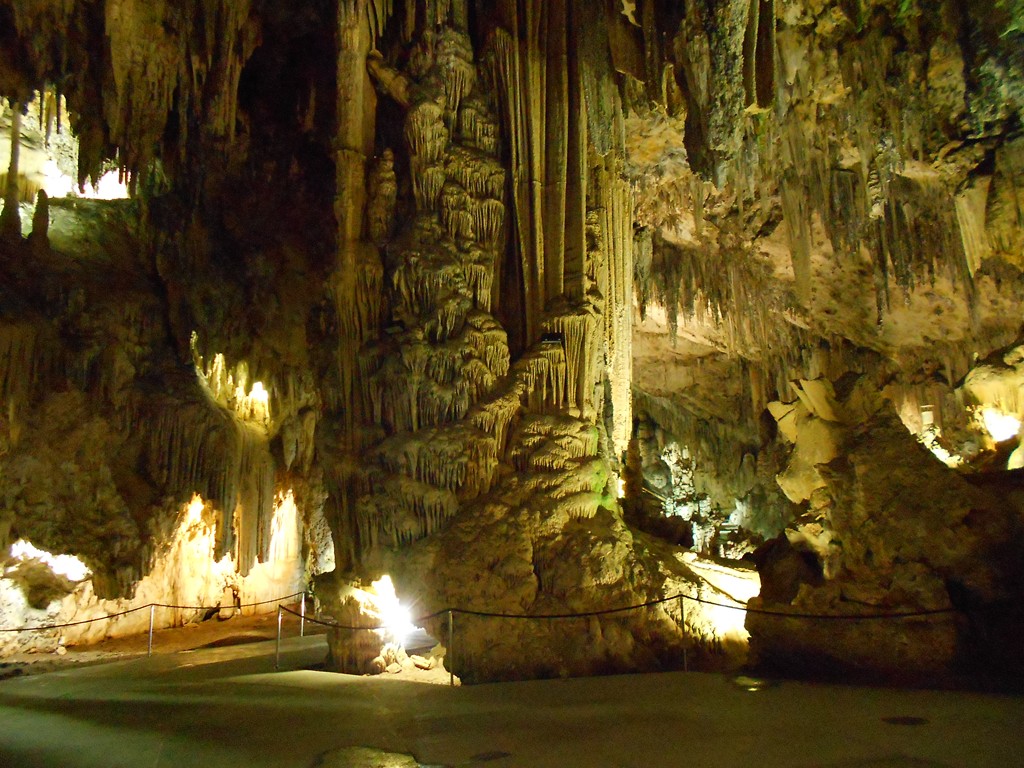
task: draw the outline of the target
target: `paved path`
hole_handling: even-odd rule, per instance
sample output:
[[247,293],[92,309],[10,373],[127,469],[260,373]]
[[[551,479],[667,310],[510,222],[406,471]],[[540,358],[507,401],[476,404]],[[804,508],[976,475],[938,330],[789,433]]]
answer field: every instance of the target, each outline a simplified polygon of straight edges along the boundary
[[324,637],[285,640],[281,672],[273,672],[273,642],[214,648],[65,670],[0,682],[0,765],[4,768],[56,767],[63,768],[241,768],[289,766],[316,768],[409,768],[435,766],[657,768],[661,766],[718,767],[938,768],[1024,765],[1024,697],[943,692],[904,691],[785,682],[751,693],[727,676],[674,673],[455,687],[414,683],[408,675],[361,678],[309,670],[324,659]]

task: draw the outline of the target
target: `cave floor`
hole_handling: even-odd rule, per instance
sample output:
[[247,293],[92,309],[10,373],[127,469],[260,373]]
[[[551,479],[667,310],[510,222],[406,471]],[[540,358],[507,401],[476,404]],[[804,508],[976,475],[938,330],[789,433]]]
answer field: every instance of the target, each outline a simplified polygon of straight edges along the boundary
[[413,674],[355,677],[318,671],[326,653],[323,635],[283,641],[280,672],[274,672],[274,642],[216,647],[63,669],[0,681],[0,767],[54,766],[59,768],[296,766],[326,768],[415,768],[419,766],[583,766],[655,768],[659,766],[831,766],[847,768],[1020,765],[1024,751],[1024,697],[943,691],[901,690],[782,681],[753,692],[742,687],[730,675],[671,673],[453,687],[421,684]]

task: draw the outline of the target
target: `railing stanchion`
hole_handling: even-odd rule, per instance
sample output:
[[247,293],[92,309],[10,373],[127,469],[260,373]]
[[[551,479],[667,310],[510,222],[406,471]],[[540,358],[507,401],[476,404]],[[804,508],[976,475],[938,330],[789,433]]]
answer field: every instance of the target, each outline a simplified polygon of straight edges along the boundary
[[450,686],[454,687],[454,655],[453,640],[454,636],[453,611],[449,609],[447,618],[448,628],[448,647],[446,653],[448,657],[448,663],[450,674]]
[[681,620],[683,663],[683,668],[684,672],[688,672],[688,653],[687,649],[688,641],[688,637],[686,629],[686,614],[685,597],[681,592],[679,596]]
[[306,609],[306,595],[305,590],[301,596],[300,619],[300,637],[304,637],[304,628]]
[[155,609],[155,604],[150,604],[149,628],[148,631],[148,645],[147,656],[152,656],[153,648],[154,627]]
[[276,650],[275,657],[275,670],[280,670],[280,665],[281,638],[282,632],[282,624],[283,610],[281,605],[278,605],[277,628]]

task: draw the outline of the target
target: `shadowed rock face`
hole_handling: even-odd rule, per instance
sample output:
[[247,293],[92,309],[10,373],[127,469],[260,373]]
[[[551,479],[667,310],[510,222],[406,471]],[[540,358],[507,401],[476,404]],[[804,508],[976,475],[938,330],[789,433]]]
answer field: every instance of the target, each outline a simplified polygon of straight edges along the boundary
[[[284,497],[295,502],[295,540],[324,605],[342,614],[346,583],[387,573],[423,613],[453,606],[513,614],[562,614],[637,604],[687,590],[727,600],[681,554],[761,563],[766,608],[826,612],[951,608],[959,619],[894,625],[845,621],[839,631],[766,616],[747,623],[762,659],[799,665],[813,657],[859,669],[945,669],[1011,630],[977,619],[978,607],[1020,596],[1017,475],[1021,399],[1017,350],[1024,284],[1023,8],[1017,0],[996,0],[984,11],[950,0],[927,6],[913,0],[688,0],[684,2],[310,0],[283,6],[247,2],[0,2],[0,159],[4,204],[0,233],[0,548],[19,538],[84,558],[100,596],[126,595],[174,549],[192,495],[201,494],[225,584],[275,560]],[[734,637],[710,610],[666,607],[578,621],[577,629],[520,620],[471,620],[461,626],[457,673],[470,680],[672,666],[686,637],[711,661]],[[131,203],[52,199],[46,185],[100,177],[111,169],[128,175]],[[42,577],[22,580],[57,596],[78,587]]]

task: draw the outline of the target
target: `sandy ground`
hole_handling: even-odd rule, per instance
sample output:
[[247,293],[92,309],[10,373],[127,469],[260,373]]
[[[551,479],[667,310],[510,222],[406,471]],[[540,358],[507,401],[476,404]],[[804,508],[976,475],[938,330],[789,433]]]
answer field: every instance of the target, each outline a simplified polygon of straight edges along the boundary
[[[903,690],[779,681],[760,686],[728,675],[673,673],[467,686],[421,685],[415,673],[359,677],[321,671],[326,648],[322,635],[283,641],[279,670],[275,669],[276,642],[268,641],[128,657],[105,664],[73,664],[52,672],[0,680],[0,765],[4,768],[286,768],[454,768],[458,766],[647,768],[740,766],[815,768],[981,768],[1021,765],[1024,752],[1024,697],[943,691]],[[448,677],[433,669],[435,683]]]

